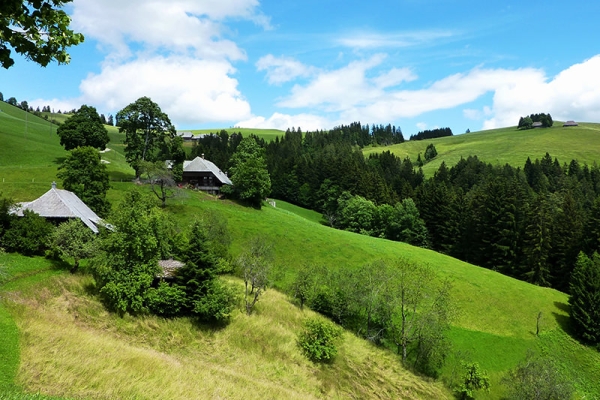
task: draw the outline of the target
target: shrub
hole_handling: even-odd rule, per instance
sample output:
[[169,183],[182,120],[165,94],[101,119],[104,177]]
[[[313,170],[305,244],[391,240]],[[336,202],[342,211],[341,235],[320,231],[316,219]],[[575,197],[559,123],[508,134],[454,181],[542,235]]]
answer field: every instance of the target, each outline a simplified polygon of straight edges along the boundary
[[237,298],[233,290],[232,290],[227,286],[222,284],[217,280],[213,280],[207,283],[208,288],[204,296],[194,301],[193,313],[198,316],[201,320],[209,322],[225,323],[228,322],[237,302]]
[[304,325],[304,329],[300,334],[298,340],[298,344],[304,354],[311,360],[315,362],[331,362],[337,353],[337,348],[336,344],[342,333],[342,329],[330,322],[317,318],[306,319]]
[[157,288],[151,288],[147,290],[145,294],[147,307],[150,313],[165,317],[171,317],[179,315],[184,308],[186,300],[185,292],[176,285],[172,286],[165,282],[161,282]]
[[35,213],[29,210],[24,210],[24,216],[11,221],[10,226],[5,232],[2,244],[9,251],[18,252],[24,255],[30,256],[37,255],[43,255],[54,227],[42,217]]

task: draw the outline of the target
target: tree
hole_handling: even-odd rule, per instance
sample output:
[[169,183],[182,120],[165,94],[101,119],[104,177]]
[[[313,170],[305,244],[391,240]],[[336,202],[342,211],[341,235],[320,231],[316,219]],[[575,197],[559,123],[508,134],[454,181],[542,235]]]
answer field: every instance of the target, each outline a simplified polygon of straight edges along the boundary
[[57,129],[57,133],[60,137],[60,144],[67,150],[71,150],[80,147],[89,146],[97,149],[104,150],[109,140],[108,132],[101,120],[95,108],[83,104],[80,108]]
[[52,248],[56,249],[61,257],[68,258],[72,258],[74,262],[71,272],[77,272],[80,260],[93,256],[97,249],[96,235],[78,219],[70,219],[69,221],[60,224],[54,231],[50,239],[50,244]]
[[433,143],[430,143],[427,147],[424,155],[426,162],[430,161],[431,160],[437,156],[437,151]]
[[150,199],[144,196],[139,191],[135,190],[126,194],[110,219],[115,231],[105,236],[101,244],[102,253],[93,261],[93,272],[100,295],[108,308],[117,312],[122,315],[127,312],[135,314],[147,311],[147,292],[159,271],[158,261],[161,252],[156,233],[153,228],[156,224],[154,220],[164,218],[164,214],[158,210]]
[[530,352],[527,355],[526,359],[519,363],[517,367],[509,372],[502,380],[503,384],[508,387],[507,400],[560,400],[572,398],[573,388],[569,381],[560,374],[554,361],[546,357],[539,357]]
[[161,202],[161,206],[165,208],[167,199],[175,197],[177,194],[178,189],[172,171],[168,169],[164,162],[160,161],[155,162],[140,162],[140,169],[145,177],[145,181],[150,184],[151,190],[154,194]]
[[13,106],[17,106],[17,101],[15,97],[10,97],[7,101],[6,100],[7,104],[9,104]]
[[431,268],[399,259],[392,265],[396,275],[390,280],[387,292],[389,296],[390,317],[388,321],[388,337],[396,346],[405,366],[411,359],[415,368],[432,376],[441,365],[448,349],[448,342],[445,335],[450,326],[452,311],[450,305],[450,283],[446,281],[438,282]]
[[116,118],[120,133],[125,132],[126,136],[125,141],[126,146],[125,150],[126,160],[134,169],[136,174],[136,178],[139,178],[141,173],[141,161],[156,161],[157,157],[156,151],[165,140],[166,137],[174,137],[176,133],[175,127],[171,123],[169,117],[160,109],[161,108],[148,97],[142,97],[118,112]]
[[249,243],[248,248],[238,259],[238,263],[241,275],[245,285],[244,296],[245,307],[247,315],[251,315],[253,308],[268,285],[269,281],[271,250],[271,246],[261,237],[254,237]]
[[107,124],[111,126],[114,126],[114,118],[112,114],[110,114],[107,120]]
[[474,399],[475,391],[482,390],[489,391],[490,382],[488,377],[486,371],[481,370],[478,363],[463,363],[464,373],[460,386],[456,390],[458,397],[463,400],[469,400]]
[[307,265],[303,265],[298,271],[292,285],[292,292],[294,297],[299,301],[300,305],[300,309],[303,309],[304,304],[308,301],[314,285],[315,277],[313,269]]
[[10,227],[5,231],[2,240],[2,246],[9,251],[19,252],[24,255],[30,256],[37,255],[42,255],[47,248],[49,238],[54,228],[52,224],[46,221],[46,219],[29,210],[24,210],[22,217],[12,219],[10,223]]
[[4,97],[1,91],[0,93],[0,101],[4,101]]
[[15,62],[11,54],[11,49],[44,67],[54,60],[61,64],[69,63],[70,57],[66,50],[70,46],[76,45],[84,41],[84,36],[69,29],[70,18],[60,7],[72,0],[5,0],[0,3],[0,62],[3,68],[9,69]]
[[240,199],[246,201],[255,206],[260,207],[262,200],[271,192],[271,182],[266,163],[264,153],[264,149],[261,149],[253,137],[248,137],[241,141],[231,159],[231,164],[230,173],[235,195]]
[[110,210],[110,204],[106,198],[106,194],[110,186],[108,173],[104,164],[101,163],[100,155],[96,149],[87,146],[73,149],[59,168],[58,178],[62,180],[64,188],[74,193],[87,205],[100,216],[106,216]]
[[600,255],[595,252],[591,259],[583,253],[580,253],[574,270],[571,276],[569,301],[571,322],[575,333],[580,339],[587,343],[594,344],[600,343]]

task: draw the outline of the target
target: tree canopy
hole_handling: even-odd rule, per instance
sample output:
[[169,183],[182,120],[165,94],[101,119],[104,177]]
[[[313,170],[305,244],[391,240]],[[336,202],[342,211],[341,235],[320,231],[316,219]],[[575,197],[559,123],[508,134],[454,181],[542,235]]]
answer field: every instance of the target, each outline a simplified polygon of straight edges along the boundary
[[84,36],[69,29],[70,17],[60,8],[73,0],[3,0],[0,4],[0,64],[7,69],[14,65],[13,50],[42,66],[46,66],[54,59],[60,64],[69,63],[70,57],[66,50],[70,46],[76,45],[84,41]]
[[247,201],[253,205],[260,206],[261,202],[271,192],[271,182],[264,155],[264,151],[256,142],[254,138],[248,137],[241,141],[236,151],[231,158],[231,178],[234,188],[234,193],[241,199]]
[[60,167],[57,175],[63,182],[63,187],[67,190],[71,191],[77,195],[83,202],[100,216],[106,216],[110,210],[110,204],[106,198],[106,194],[110,186],[108,173],[104,164],[101,163],[100,155],[96,149],[87,146],[73,149]]
[[163,112],[157,104],[147,97],[142,97],[118,112],[116,117],[118,126],[120,132],[125,132],[126,136],[125,141],[126,147],[125,149],[126,161],[134,168],[138,179],[141,173],[139,161],[156,161],[157,157],[157,151],[164,142],[167,137],[174,137],[176,133],[175,127],[172,124],[167,114]]
[[57,128],[57,133],[60,137],[60,143],[67,150],[71,150],[77,147],[90,146],[101,150],[105,149],[106,145],[109,141],[108,132],[101,120],[95,108],[83,104],[80,109]]

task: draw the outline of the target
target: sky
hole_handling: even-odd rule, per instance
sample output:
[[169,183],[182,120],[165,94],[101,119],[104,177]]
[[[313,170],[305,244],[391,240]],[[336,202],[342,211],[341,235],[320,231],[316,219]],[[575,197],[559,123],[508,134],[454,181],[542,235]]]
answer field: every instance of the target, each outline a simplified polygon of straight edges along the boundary
[[579,122],[600,122],[600,1],[397,0],[374,1],[336,0],[75,0],[64,8],[72,19],[71,28],[85,35],[85,43],[70,49],[70,65],[52,64],[44,68],[17,55],[15,65],[7,70],[0,68],[0,90],[6,99],[27,100],[33,107],[50,105],[55,111],[77,109],[83,104],[96,107],[99,113],[114,114],[140,97],[147,96],[159,105],[179,130],[235,127],[316,130],[359,121],[363,124],[391,124],[401,128],[405,138],[421,130],[449,126],[455,134],[516,125],[520,116],[541,112],[550,113],[555,120],[575,120]]

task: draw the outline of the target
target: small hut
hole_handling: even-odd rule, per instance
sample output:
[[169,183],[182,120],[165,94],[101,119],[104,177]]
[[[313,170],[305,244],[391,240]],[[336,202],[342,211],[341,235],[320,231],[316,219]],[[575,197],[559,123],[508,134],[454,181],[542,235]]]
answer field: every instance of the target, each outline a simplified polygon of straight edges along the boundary
[[571,120],[567,121],[563,124],[563,127],[567,127],[578,126],[578,125],[575,121]]

